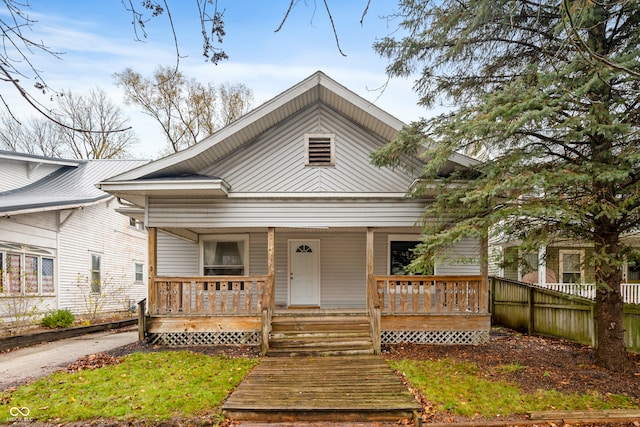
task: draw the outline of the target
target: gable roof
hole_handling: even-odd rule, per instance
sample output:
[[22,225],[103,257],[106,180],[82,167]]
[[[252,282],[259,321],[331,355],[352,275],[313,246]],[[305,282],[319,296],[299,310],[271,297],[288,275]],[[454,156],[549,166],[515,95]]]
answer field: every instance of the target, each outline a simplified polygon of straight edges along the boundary
[[4,159],[32,162],[44,162],[61,166],[50,174],[35,182],[19,188],[0,193],[0,215],[7,216],[28,213],[72,208],[89,205],[112,196],[96,187],[96,183],[109,177],[143,165],[148,161],[140,160],[68,160],[1,151],[0,156],[0,162]]
[[[143,204],[144,196],[156,194],[166,196],[184,194],[189,189],[189,195],[224,197],[229,189],[228,184],[219,177],[202,177],[202,171],[246,144],[250,143],[265,132],[307,107],[320,103],[346,117],[350,121],[387,141],[392,141],[403,126],[403,122],[338,83],[319,70],[309,77],[285,91],[198,143],[184,150],[103,181],[98,185],[101,189],[126,198],[136,204]],[[447,168],[472,165],[476,161],[460,154],[452,157]]]

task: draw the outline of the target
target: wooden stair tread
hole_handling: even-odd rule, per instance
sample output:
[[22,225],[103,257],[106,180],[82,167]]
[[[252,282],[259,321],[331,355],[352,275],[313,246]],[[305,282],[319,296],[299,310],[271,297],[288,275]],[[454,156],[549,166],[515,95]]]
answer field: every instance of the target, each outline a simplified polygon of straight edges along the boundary
[[370,318],[362,313],[334,313],[320,314],[312,312],[304,313],[276,313],[272,319],[267,356],[318,356],[325,355],[329,356],[342,355],[364,355],[373,354],[373,342],[370,331]]

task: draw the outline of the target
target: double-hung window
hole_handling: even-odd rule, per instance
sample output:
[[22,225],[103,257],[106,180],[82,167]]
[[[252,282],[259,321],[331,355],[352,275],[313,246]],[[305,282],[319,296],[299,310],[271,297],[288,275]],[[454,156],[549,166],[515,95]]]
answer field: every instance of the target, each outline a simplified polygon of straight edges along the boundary
[[136,283],[140,283],[144,281],[144,264],[139,262],[134,262],[134,280]]
[[54,284],[54,260],[53,253],[46,249],[11,243],[0,243],[0,293],[46,294],[53,294],[55,289]]
[[101,256],[98,254],[91,254],[91,263],[90,267],[91,279],[91,293],[101,293]]
[[562,283],[584,283],[584,250],[559,250],[559,272]]

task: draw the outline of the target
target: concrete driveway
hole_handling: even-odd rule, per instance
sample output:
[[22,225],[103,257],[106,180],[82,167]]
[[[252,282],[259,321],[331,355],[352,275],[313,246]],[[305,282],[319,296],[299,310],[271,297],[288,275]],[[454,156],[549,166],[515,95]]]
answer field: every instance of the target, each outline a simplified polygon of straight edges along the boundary
[[96,353],[104,352],[136,342],[139,335],[137,331],[112,331],[96,333],[23,348],[7,352],[0,353],[0,390],[22,384],[45,376],[76,361],[80,357]]

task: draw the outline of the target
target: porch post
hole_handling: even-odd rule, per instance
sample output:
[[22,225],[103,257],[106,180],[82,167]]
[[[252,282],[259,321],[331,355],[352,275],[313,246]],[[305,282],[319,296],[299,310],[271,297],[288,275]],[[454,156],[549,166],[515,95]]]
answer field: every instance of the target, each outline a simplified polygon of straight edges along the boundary
[[547,274],[546,259],[546,246],[540,246],[538,254],[538,285],[542,287],[546,287],[546,278]]
[[268,281],[267,286],[270,294],[269,307],[272,311],[275,307],[275,241],[275,227],[268,227],[268,254],[267,267]]
[[263,295],[261,321],[261,354],[264,355],[267,353],[269,346],[269,336],[271,328],[271,321],[273,312],[275,308],[275,227],[269,227],[267,237],[268,241],[267,260],[267,279],[265,291]]
[[381,312],[379,298],[377,293],[375,280],[374,277],[374,232],[372,228],[367,228],[366,247],[366,261],[367,283],[367,303],[369,311],[371,326],[371,330],[374,352],[376,354],[381,354]]
[[156,314],[157,306],[157,299],[155,281],[157,270],[157,227],[147,227],[148,237],[148,306],[149,314]]
[[489,309],[489,298],[488,275],[488,262],[489,258],[488,245],[488,231],[485,229],[480,240],[481,250],[480,262],[481,284],[479,306],[479,313],[488,313]]

